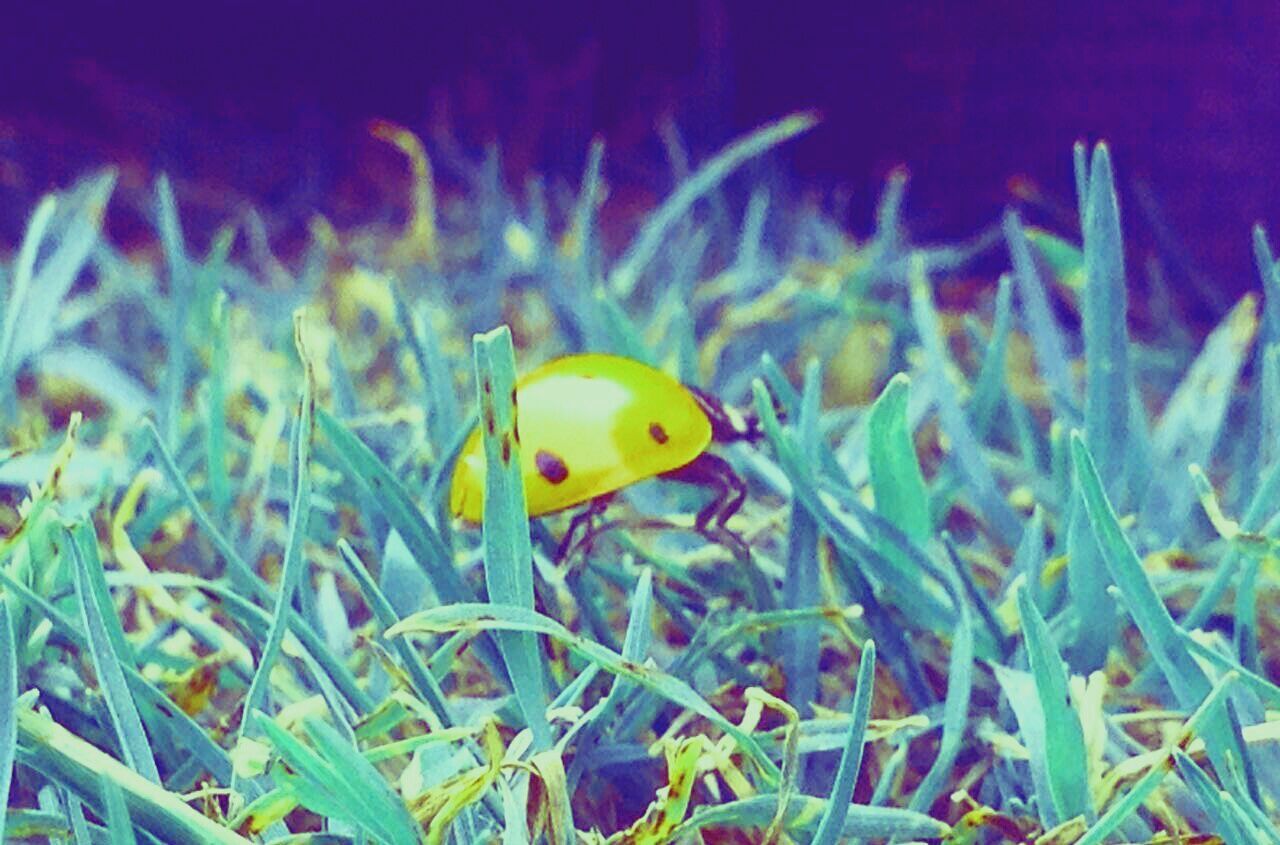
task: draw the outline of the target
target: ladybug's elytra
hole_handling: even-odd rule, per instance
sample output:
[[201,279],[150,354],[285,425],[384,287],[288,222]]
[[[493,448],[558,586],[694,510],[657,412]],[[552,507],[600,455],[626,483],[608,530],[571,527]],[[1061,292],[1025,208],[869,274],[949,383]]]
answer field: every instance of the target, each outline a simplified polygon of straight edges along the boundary
[[[722,531],[727,520],[743,506],[747,486],[726,460],[707,450],[710,444],[760,439],[759,423],[700,390],[685,385],[660,370],[629,358],[593,353],[554,358],[519,379],[516,386],[517,426],[528,515],[535,516],[557,512],[586,502],[591,504],[571,525],[564,543],[568,543],[581,517],[588,521],[600,513],[616,490],[653,476],[714,488],[718,494],[695,517],[695,529],[702,533]],[[451,487],[450,508],[453,514],[475,524],[482,522],[485,460],[480,430],[477,425],[458,456]]]

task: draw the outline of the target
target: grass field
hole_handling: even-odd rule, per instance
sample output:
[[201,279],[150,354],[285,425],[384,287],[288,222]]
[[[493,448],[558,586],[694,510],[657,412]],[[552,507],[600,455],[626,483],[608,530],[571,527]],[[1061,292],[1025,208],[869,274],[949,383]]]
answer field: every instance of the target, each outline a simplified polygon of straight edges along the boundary
[[[338,231],[317,217],[306,253],[278,261],[253,213],[228,224],[201,253],[190,247],[170,182],[154,181],[154,242],[124,249],[103,235],[117,174],[104,170],[42,200],[0,267],[0,406],[8,432],[0,462],[0,788],[10,796],[2,830],[12,840],[88,843],[499,843],[1172,842],[1280,843],[1280,655],[1276,534],[1280,517],[1280,274],[1262,230],[1254,232],[1262,295],[1245,297],[1201,340],[1153,265],[1125,252],[1109,149],[1075,149],[1080,229],[1048,232],[1009,216],[967,245],[914,244],[902,212],[905,176],[889,179],[870,232],[849,233],[822,203],[791,195],[769,168],[770,150],[814,125],[802,113],[760,128],[704,161],[653,175],[666,197],[615,251],[600,236],[611,161],[599,145],[585,152],[582,176],[505,188],[493,155],[463,161],[464,190],[438,193],[426,149],[408,131],[380,123],[373,131],[406,156],[405,190],[360,231]],[[487,475],[484,531],[450,518],[450,468],[480,414],[497,422],[483,434],[490,461],[520,412],[507,401],[517,371],[580,349],[613,352],[648,362],[760,418],[764,439],[720,451],[749,483],[748,503],[729,525],[747,551],[689,530],[706,492],[660,480],[627,487],[591,548],[559,562],[553,552],[572,514],[527,519],[518,464]]]

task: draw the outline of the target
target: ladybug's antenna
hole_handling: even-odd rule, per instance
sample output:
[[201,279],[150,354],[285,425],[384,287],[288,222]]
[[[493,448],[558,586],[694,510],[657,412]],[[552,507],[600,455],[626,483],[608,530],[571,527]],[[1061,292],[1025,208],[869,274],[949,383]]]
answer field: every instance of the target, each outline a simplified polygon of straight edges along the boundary
[[713,441],[720,443],[729,443],[741,441],[756,442],[763,438],[763,434],[758,417],[752,412],[744,412],[733,406],[726,404],[716,397],[700,389],[686,385],[689,390],[711,423]]

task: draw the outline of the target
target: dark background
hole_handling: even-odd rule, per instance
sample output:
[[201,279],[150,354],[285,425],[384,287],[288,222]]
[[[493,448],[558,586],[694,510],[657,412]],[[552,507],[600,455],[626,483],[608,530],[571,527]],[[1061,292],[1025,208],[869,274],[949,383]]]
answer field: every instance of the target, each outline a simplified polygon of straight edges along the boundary
[[[622,194],[657,200],[670,186],[654,126],[661,115],[673,115],[696,159],[747,128],[797,108],[819,108],[825,122],[781,155],[798,180],[821,189],[846,188],[850,229],[864,233],[883,177],[901,163],[912,173],[907,213],[919,238],[965,237],[992,222],[1016,195],[1039,191],[1053,207],[1074,207],[1069,147],[1077,138],[1110,140],[1122,184],[1126,234],[1139,260],[1156,251],[1174,268],[1168,272],[1210,319],[1234,293],[1257,286],[1248,237],[1253,222],[1280,224],[1271,186],[1280,166],[1280,4],[1037,4],[1033,3],[843,4],[698,2],[394,3],[212,2],[191,11],[179,3],[139,0],[132,3],[6,3],[0,40],[0,243],[14,244],[33,197],[99,161],[123,161],[122,186],[144,188],[158,168],[173,172],[198,230],[202,211],[214,222],[226,203],[247,199],[266,206],[283,232],[317,210],[355,220],[379,195],[376,143],[367,140],[368,119],[385,116],[421,130],[451,124],[468,151],[500,139],[506,173],[515,186],[533,168],[577,179],[590,137],[600,133],[609,144],[608,176]],[[1029,216],[1053,217],[1034,203]],[[450,166],[436,162],[446,183]]]

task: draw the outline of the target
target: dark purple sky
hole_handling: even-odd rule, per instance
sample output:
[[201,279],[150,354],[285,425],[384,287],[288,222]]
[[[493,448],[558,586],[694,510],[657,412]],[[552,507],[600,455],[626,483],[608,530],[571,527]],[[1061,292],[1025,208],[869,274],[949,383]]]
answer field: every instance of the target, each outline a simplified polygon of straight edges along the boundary
[[[1280,6],[1257,4],[1037,4],[1031,3],[897,4],[762,2],[365,3],[221,2],[194,4],[137,0],[131,3],[8,3],[0,36],[0,154],[32,142],[33,126],[91,157],[124,150],[187,177],[239,160],[223,177],[247,194],[279,199],[289,180],[257,173],[277,160],[251,152],[275,145],[323,172],[342,163],[331,154],[373,117],[384,116],[423,127],[446,91],[458,123],[478,140],[497,134],[510,152],[508,167],[578,168],[589,135],[603,132],[617,157],[651,143],[654,114],[676,101],[694,149],[801,106],[822,109],[824,125],[788,150],[788,161],[802,179],[852,188],[855,213],[868,209],[887,169],[902,162],[913,172],[909,208],[927,234],[950,236],[971,232],[994,219],[1008,198],[1009,177],[1024,174],[1070,205],[1070,144],[1079,137],[1110,139],[1125,188],[1125,223],[1146,238],[1140,189],[1156,199],[1196,265],[1228,290],[1253,285],[1248,228],[1256,219],[1280,228],[1280,206],[1271,187],[1280,171]],[[491,93],[517,91],[537,77],[542,98],[514,105]],[[33,177],[57,182],[68,175],[48,172]]]

